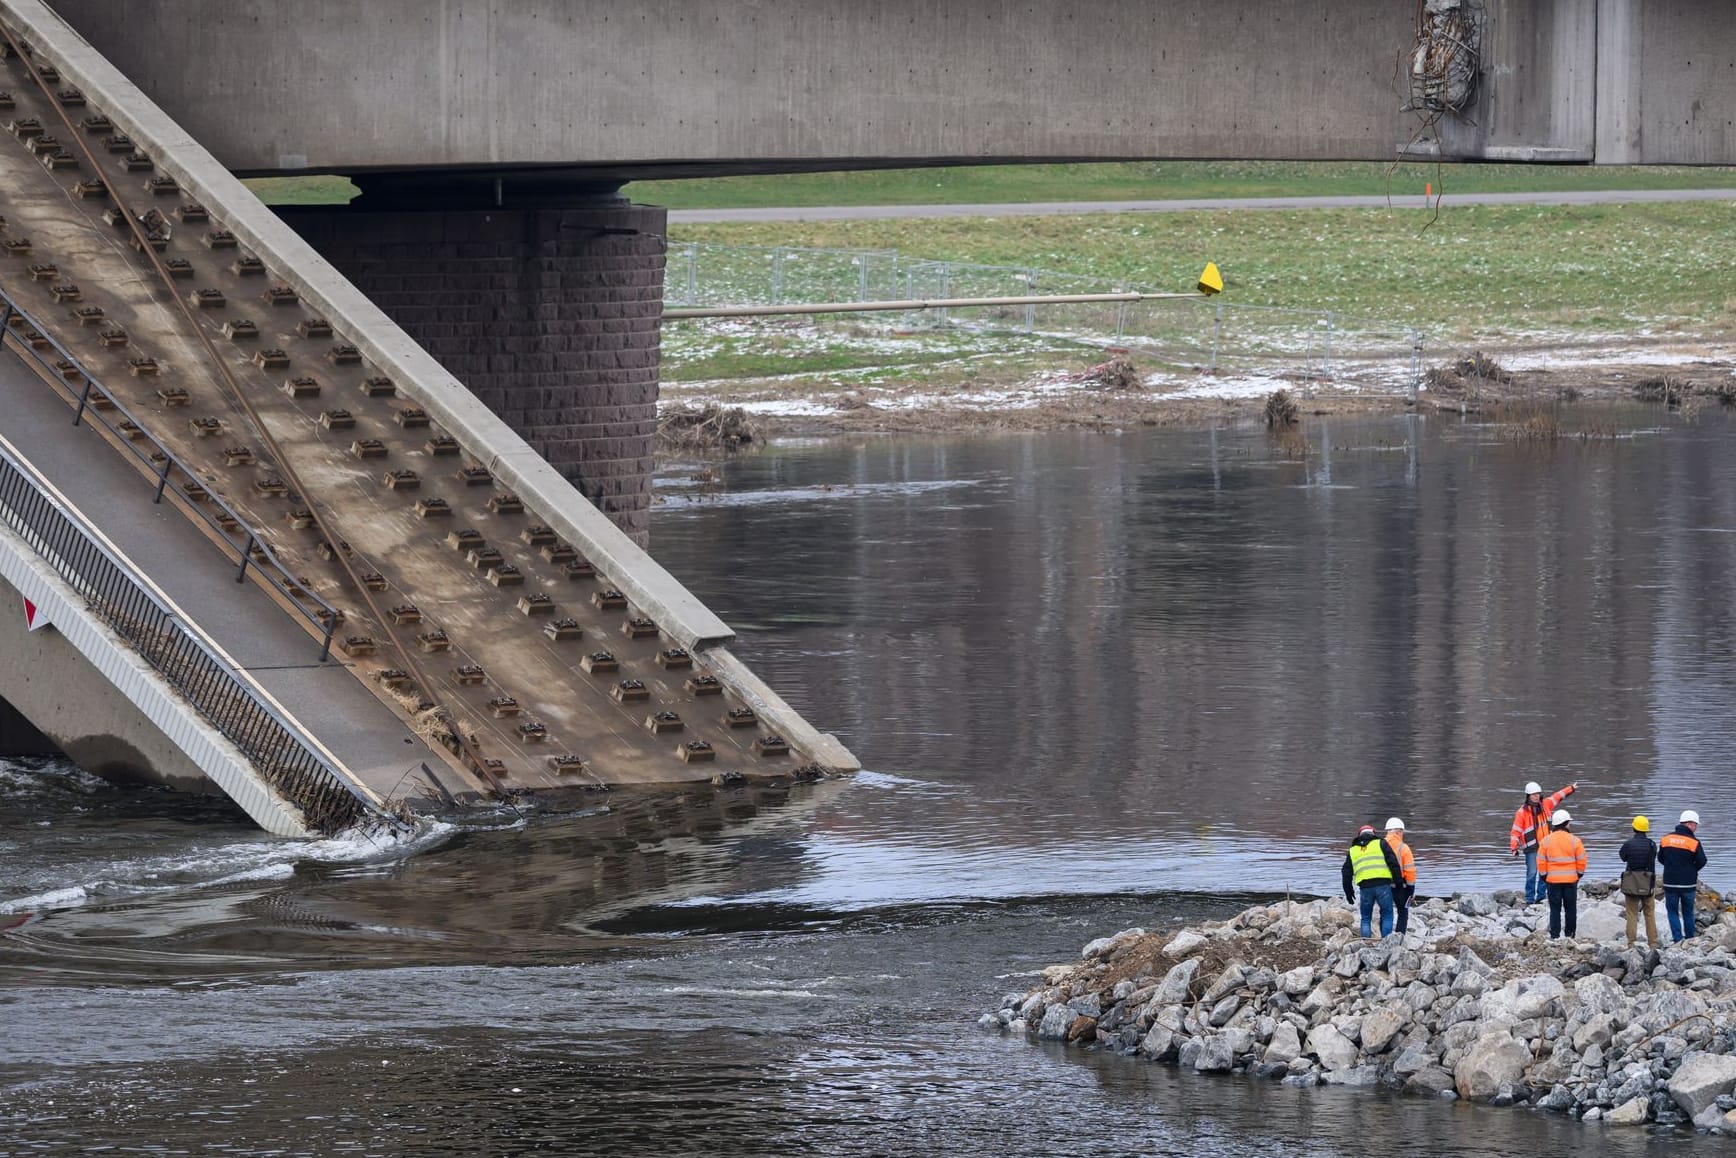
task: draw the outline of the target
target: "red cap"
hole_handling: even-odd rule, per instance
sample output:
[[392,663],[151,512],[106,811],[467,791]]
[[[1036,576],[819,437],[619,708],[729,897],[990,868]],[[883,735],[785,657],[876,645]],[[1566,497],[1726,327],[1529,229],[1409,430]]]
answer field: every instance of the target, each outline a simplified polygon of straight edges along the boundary
[[1372,825],[1364,824],[1359,830],[1359,835],[1366,834],[1374,834],[1375,830]]

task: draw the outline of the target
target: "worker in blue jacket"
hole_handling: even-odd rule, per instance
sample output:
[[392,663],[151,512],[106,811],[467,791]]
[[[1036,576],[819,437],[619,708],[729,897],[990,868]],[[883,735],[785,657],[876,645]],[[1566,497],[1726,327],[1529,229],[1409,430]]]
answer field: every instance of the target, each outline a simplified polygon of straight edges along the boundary
[[1688,810],[1683,812],[1676,828],[1659,841],[1658,859],[1663,869],[1663,882],[1666,912],[1674,942],[1679,942],[1695,935],[1695,901],[1699,872],[1708,863],[1705,851],[1697,836],[1699,821],[1697,812]]

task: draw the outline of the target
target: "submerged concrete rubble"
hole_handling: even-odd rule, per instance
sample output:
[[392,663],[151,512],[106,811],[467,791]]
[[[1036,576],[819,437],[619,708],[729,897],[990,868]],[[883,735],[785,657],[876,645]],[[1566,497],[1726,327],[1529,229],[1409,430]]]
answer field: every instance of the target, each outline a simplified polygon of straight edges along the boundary
[[1007,995],[982,1026],[1086,1048],[1104,1049],[1204,1072],[1225,1072],[1307,1085],[1382,1086],[1430,1096],[1527,1105],[1614,1124],[1662,1123],[1736,1134],[1736,914],[1714,892],[1700,892],[1700,935],[1677,945],[1627,947],[1621,901],[1612,882],[1583,889],[1576,939],[1548,940],[1546,905],[1518,906],[1516,893],[1471,894],[1414,905],[1408,933],[1371,941],[1358,936],[1354,910],[1324,899],[1256,905],[1231,918],[1174,931],[1127,930],[1086,944],[1079,963],[1047,967],[1037,989]]

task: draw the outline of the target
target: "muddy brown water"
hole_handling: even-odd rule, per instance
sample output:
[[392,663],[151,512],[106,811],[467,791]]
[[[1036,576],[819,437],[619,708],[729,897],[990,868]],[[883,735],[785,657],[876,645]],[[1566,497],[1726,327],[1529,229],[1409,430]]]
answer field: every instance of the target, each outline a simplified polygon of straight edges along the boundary
[[0,764],[0,1157],[101,1149],[233,1155],[610,1153],[1299,1154],[1566,1152],[1596,1144],[1618,1155],[1709,1143],[1516,1111],[1201,1076],[983,1034],[974,1017],[1099,933],[1221,915],[1259,895],[1331,892],[1347,834],[1396,812],[1410,822],[1424,892],[1516,884],[1504,836],[1522,781],[1585,782],[1572,804],[1597,871],[1611,874],[1628,815],[1699,809],[1718,886],[1721,819],[1735,816],[1736,696],[1736,423],[1715,408],[1686,423],[1654,409],[1620,412],[1621,439],[1517,445],[1476,423],[1415,419],[1311,422],[1305,456],[1251,428],[922,441],[792,442],[726,464],[721,492],[698,493],[671,467],[655,529],[656,554],[742,633],[741,652],[809,718],[838,732],[871,769],[851,782],[602,803],[589,813],[474,816],[401,847],[354,840],[299,847],[261,838],[223,803],[106,786],[52,760]]

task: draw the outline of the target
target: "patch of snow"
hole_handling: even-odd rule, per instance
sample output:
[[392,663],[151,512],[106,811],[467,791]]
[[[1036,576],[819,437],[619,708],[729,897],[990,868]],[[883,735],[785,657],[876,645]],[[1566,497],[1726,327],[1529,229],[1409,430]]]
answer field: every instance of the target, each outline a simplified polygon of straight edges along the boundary
[[766,399],[737,402],[730,405],[752,414],[789,417],[809,417],[835,414],[838,408],[810,399]]

